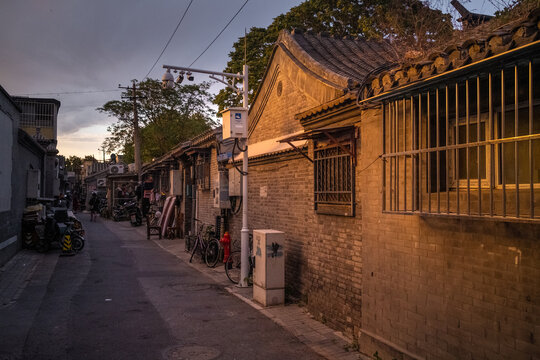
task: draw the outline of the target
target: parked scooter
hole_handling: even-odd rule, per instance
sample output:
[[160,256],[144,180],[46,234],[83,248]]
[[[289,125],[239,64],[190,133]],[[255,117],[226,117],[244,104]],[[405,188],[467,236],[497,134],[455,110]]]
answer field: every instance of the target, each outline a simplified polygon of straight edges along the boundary
[[122,205],[117,205],[113,210],[112,216],[114,221],[120,221],[124,219],[129,219],[132,226],[138,226],[142,225],[142,213],[139,207],[136,199],[133,199],[126,202]]
[[52,244],[56,243],[61,247],[65,236],[71,236],[72,250],[77,253],[83,249],[85,244],[84,235],[84,231],[80,222],[73,216],[69,216],[66,209],[52,208],[51,211],[48,211],[46,217],[45,222],[35,226],[35,231],[37,235],[37,240],[35,243],[35,249],[39,252],[45,252],[49,250]]
[[137,201],[138,200],[134,199],[124,204],[129,215],[131,225],[134,226],[138,226],[142,225],[142,212],[138,205]]

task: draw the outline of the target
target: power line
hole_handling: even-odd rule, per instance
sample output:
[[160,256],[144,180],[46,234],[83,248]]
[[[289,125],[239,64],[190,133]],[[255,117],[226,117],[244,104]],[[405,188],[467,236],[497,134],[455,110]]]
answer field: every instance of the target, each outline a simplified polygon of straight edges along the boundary
[[147,78],[163,54],[173,38],[183,20],[187,13],[193,1],[194,0],[190,0],[190,1],[182,16],[173,32],[164,47],[160,54],[146,75],[143,79],[143,80]]
[[248,2],[250,0],[246,0],[244,3],[236,13],[229,21],[225,26],[212,41],[205,49],[189,66],[190,67],[207,51],[219,37],[232,22],[245,6]]
[[15,96],[36,96],[53,95],[57,95],[78,94],[99,93],[108,92],[112,92],[121,91],[118,89],[113,89],[109,90],[100,90],[84,91],[80,91],[60,92],[56,92],[38,93],[34,93],[24,94],[12,95]]

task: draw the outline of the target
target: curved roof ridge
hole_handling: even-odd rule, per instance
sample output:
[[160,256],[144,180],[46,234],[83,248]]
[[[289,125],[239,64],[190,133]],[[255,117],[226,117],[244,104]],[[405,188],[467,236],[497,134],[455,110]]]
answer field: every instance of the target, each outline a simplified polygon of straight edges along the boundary
[[383,65],[395,62],[397,59],[395,53],[386,41],[369,41],[362,38],[351,39],[351,37],[339,38],[322,34],[317,35],[297,30],[290,32],[283,30],[278,39],[278,43],[285,45],[292,55],[309,70],[321,77],[340,86],[342,90],[363,83],[366,77],[375,69]]
[[[299,31],[294,31],[291,33],[286,30],[281,30],[278,40],[278,43],[283,43],[294,57],[310,70],[333,83],[340,85],[343,89],[347,87],[348,78],[334,72],[330,73],[319,67],[323,59],[314,54],[312,46],[305,39],[303,35],[301,39],[294,35],[299,35]],[[304,43],[302,45],[301,43],[303,39]],[[305,46],[309,44],[309,48]]]

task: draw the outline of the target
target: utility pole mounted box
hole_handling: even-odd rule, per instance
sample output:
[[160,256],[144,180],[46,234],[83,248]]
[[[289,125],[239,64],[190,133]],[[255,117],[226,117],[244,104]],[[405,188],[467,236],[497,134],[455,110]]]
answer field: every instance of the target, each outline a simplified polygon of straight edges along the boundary
[[226,109],[222,111],[223,125],[222,129],[223,135],[223,140],[231,138],[247,138],[247,124],[248,110],[245,108],[238,107],[236,108],[232,108]]

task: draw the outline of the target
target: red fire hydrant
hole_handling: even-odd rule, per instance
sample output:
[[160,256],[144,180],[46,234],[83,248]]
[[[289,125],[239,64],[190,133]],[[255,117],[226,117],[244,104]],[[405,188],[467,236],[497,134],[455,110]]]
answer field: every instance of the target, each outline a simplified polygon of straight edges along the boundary
[[220,241],[224,249],[224,258],[223,262],[226,263],[230,254],[230,243],[231,241],[230,236],[228,232],[225,232],[221,240]]

